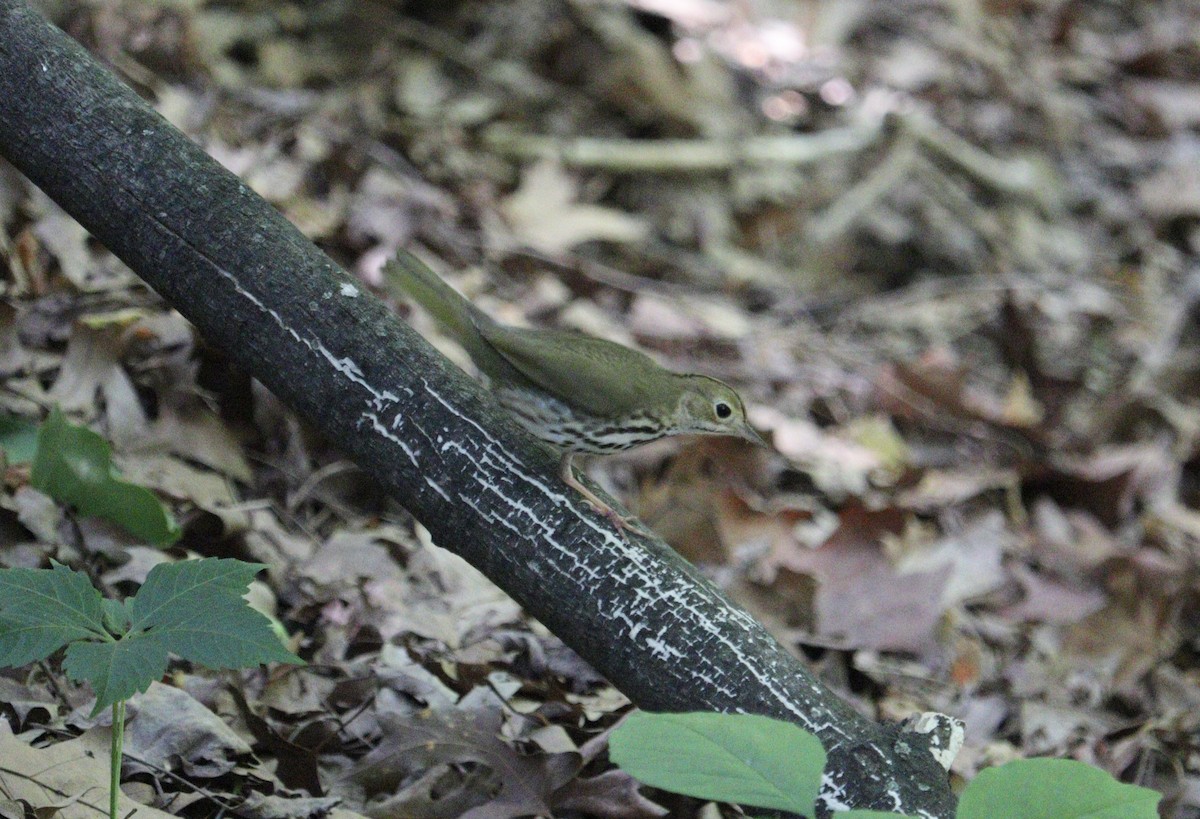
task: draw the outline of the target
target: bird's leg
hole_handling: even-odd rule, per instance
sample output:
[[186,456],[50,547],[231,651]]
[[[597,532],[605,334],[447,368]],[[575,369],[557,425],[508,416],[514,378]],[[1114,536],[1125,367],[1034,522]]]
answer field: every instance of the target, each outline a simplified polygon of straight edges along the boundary
[[560,461],[560,476],[566,484],[580,493],[583,497],[595,510],[606,518],[619,530],[628,530],[642,536],[649,536],[649,532],[637,525],[635,516],[623,516],[609,504],[605,502],[575,477],[571,461],[573,452],[564,452]]

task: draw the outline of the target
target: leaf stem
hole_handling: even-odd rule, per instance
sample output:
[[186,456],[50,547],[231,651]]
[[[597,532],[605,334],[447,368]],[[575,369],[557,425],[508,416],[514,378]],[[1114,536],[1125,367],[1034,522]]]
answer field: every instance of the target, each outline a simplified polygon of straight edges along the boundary
[[109,819],[118,819],[121,767],[123,752],[123,739],[125,712],[125,700],[119,699],[112,704],[112,734],[110,750],[110,786]]

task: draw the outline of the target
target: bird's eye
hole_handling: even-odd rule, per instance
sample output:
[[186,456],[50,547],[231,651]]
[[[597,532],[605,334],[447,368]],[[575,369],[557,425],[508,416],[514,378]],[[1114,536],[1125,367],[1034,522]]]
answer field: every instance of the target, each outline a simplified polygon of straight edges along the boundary
[[732,409],[729,404],[722,402],[717,402],[714,407],[715,414],[720,419],[728,419],[733,413]]

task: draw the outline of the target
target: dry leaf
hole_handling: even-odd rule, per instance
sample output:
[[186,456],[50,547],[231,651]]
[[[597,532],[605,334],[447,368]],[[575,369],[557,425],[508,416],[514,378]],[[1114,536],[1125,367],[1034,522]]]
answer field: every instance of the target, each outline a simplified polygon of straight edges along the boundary
[[[94,729],[75,739],[54,744],[42,749],[35,749],[13,736],[7,720],[0,720],[0,779],[9,798],[26,802],[36,808],[62,806],[57,812],[57,819],[107,819],[109,794],[109,728]],[[170,814],[133,801],[122,793],[119,797],[118,811],[121,816],[135,815],[145,819],[170,819]]]
[[614,209],[578,202],[578,183],[555,162],[545,159],[529,167],[518,190],[500,203],[500,210],[518,241],[536,250],[553,255],[560,254],[586,241],[603,240],[618,242],[636,242],[645,238],[648,230],[644,220]]

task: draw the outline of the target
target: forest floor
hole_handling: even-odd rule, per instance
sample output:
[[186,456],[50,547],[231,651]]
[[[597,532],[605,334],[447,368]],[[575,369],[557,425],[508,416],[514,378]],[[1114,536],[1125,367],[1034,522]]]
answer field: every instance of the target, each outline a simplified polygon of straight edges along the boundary
[[[1200,48],[1198,2],[759,0],[525,0],[447,3],[58,0],[46,13],[459,363],[467,361],[427,316],[381,289],[379,268],[397,247],[415,248],[479,305],[502,321],[575,329],[640,347],[674,369],[712,374],[737,386],[773,453],[724,440],[671,440],[589,466],[590,473],[774,631],[834,689],[876,720],[938,710],[965,720],[967,741],[952,770],[961,779],[1014,757],[1049,755],[1079,759],[1164,793],[1164,816],[1200,817]],[[607,764],[599,738],[629,706],[625,698],[475,570],[433,544],[409,515],[223,356],[33,186],[0,162],[0,269],[7,272],[0,322],[0,409],[35,420],[54,404],[112,441],[121,473],[167,500],[184,529],[169,551],[138,545],[112,524],[47,503],[12,462],[0,498],[0,564],[45,567],[49,558],[86,568],[111,597],[132,592],[156,563],[189,554],[237,557],[271,565],[255,595],[282,620],[308,667],[218,674],[175,663],[169,682],[132,701],[125,788],[148,806],[189,816],[305,817],[335,808],[346,816],[694,815],[714,807],[643,788]],[[38,769],[57,745],[88,742],[91,693],[38,668],[0,671],[0,712]]]

